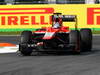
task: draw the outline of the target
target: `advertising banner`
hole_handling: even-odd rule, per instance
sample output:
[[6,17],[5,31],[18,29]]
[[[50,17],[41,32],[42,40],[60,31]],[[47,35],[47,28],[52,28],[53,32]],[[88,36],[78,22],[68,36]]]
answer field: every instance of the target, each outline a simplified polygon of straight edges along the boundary
[[[41,4],[37,5],[36,4],[34,5],[1,5],[0,8],[0,31],[20,31],[24,29],[28,29],[32,30],[43,27],[47,27],[52,26],[51,15],[54,13],[62,13],[64,15],[76,15],[77,17],[77,22],[78,28],[91,28],[95,30],[99,30],[100,28],[100,5],[98,4],[76,4],[78,5],[72,4],[73,5],[69,4],[43,4],[45,5]],[[73,29],[75,27],[74,24],[76,23],[72,22],[73,23],[64,22],[63,25]]]

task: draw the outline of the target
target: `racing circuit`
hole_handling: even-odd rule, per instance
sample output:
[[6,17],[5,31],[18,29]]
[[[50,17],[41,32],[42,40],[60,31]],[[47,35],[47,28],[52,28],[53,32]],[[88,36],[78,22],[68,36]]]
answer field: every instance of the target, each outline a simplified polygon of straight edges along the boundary
[[[94,37],[93,35],[93,48],[92,52],[85,52],[80,55],[72,55],[72,54],[68,52],[67,54],[55,55],[57,54],[42,54],[38,56],[22,56],[15,52],[16,53],[6,53],[0,54],[0,75],[100,75],[100,59],[99,61],[100,57],[100,39],[99,41],[100,36],[95,35]],[[19,42],[19,40],[20,36],[0,36],[0,40],[1,44],[3,42],[12,43],[17,45]],[[12,49],[14,49],[13,47]],[[5,48],[4,50],[6,50]]]

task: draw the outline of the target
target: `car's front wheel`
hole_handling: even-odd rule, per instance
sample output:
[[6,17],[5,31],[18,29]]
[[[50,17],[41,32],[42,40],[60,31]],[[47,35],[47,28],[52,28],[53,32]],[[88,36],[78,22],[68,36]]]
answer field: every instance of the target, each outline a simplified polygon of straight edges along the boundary
[[32,32],[30,31],[23,31],[21,34],[20,42],[19,47],[19,51],[20,51],[22,55],[27,56],[27,55],[31,55],[32,51],[32,49],[33,48],[29,47],[26,46],[32,42]]

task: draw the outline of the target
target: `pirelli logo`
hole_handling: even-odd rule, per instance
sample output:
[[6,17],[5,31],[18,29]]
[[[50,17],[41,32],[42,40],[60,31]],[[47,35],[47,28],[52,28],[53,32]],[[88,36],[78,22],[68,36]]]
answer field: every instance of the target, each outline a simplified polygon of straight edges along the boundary
[[[49,16],[48,20],[49,18],[49,22],[46,22],[46,18],[47,20],[46,16],[39,16],[39,21],[41,22],[37,22],[36,19],[37,15],[36,17],[35,14],[44,14],[42,15],[47,14],[49,14],[47,15],[54,13],[54,8],[0,8],[0,25],[41,25],[39,24],[44,25],[51,24],[51,16]],[[29,14],[33,14],[33,16],[29,16]],[[23,16],[23,13],[25,15],[27,16]],[[20,15],[18,14],[22,15],[22,16],[18,16]],[[4,15],[6,16],[1,16]],[[11,16],[14,15],[16,16]]]
[[87,24],[90,25],[100,25],[100,8],[87,8]]

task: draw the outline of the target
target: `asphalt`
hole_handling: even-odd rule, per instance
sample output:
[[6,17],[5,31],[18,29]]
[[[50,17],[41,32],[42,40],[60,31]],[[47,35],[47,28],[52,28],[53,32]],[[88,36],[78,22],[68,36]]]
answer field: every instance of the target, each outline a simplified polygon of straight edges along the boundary
[[[0,54],[0,75],[100,75],[100,36],[94,36],[93,39],[93,47],[92,52],[85,52],[79,55],[73,55],[70,53],[69,53],[65,55],[55,55],[49,54],[45,55],[45,54],[38,56],[22,56],[16,53],[6,54]],[[18,42],[20,37],[19,36],[15,37],[17,36],[0,36],[0,42],[8,42],[16,44],[20,43]]]

